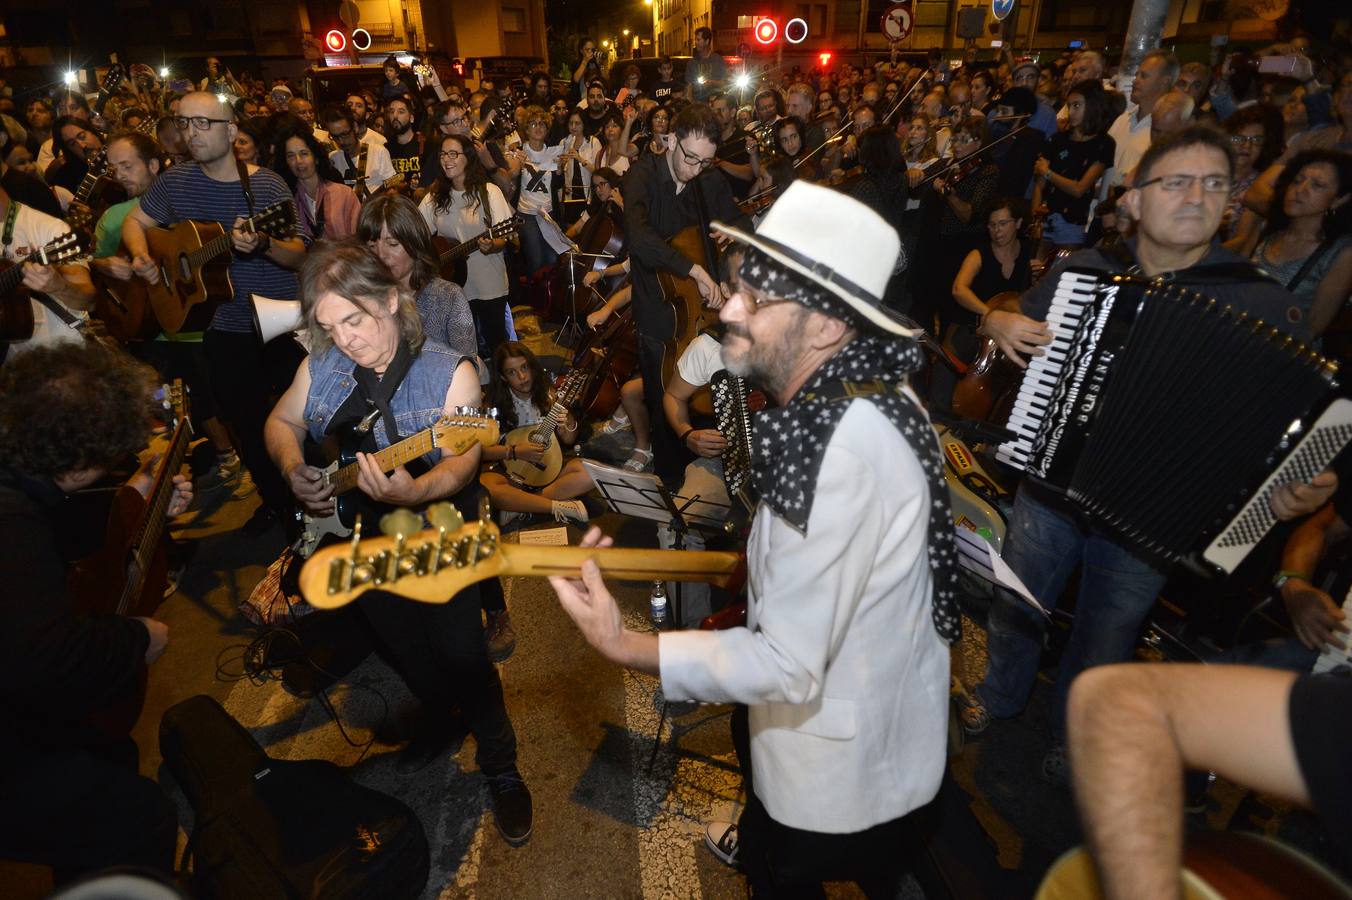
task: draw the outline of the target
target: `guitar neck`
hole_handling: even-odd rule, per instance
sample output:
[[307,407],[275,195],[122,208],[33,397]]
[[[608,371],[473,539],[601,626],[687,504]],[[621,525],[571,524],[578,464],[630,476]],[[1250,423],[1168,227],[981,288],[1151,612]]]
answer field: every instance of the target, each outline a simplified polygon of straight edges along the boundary
[[[433,440],[433,433],[429,428],[372,454],[383,472],[388,473],[399,467],[432,451],[436,446]],[[341,468],[330,477],[329,483],[333,485],[335,496],[357,488],[359,467],[355,462]]]
[[[223,225],[223,233],[202,245],[188,254],[188,261],[194,269],[199,268],[217,257],[231,252],[234,246],[231,229],[225,229]],[[245,220],[241,226],[244,231],[251,232],[255,230],[254,220],[257,216]]]
[[593,558],[607,577],[625,580],[650,581],[660,579],[683,581],[720,581],[734,574],[740,561],[738,554],[728,552],[659,550],[640,548],[606,548],[560,547],[513,544],[499,544],[499,551],[503,560],[501,575],[540,577],[558,576],[579,577],[582,562]]
[[182,467],[190,442],[191,426],[185,414],[180,418],[159,468],[133,550],[136,562],[135,571],[138,577],[125,582],[117,612],[124,615],[130,604],[141,593],[141,582],[162,539],[167,522],[167,512],[174,493],[174,476]]
[[478,243],[482,238],[490,236],[490,232],[486,230],[471,238],[439,254],[440,267],[443,268],[451,263],[467,257],[478,249]]

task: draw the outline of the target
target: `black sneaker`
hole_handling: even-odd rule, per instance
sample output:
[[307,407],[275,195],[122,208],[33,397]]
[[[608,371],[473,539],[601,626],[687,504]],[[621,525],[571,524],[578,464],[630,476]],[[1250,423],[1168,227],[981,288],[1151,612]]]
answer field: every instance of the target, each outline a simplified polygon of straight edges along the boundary
[[527,842],[532,832],[532,810],[531,795],[518,770],[514,768],[501,774],[486,776],[496,825],[504,840],[513,847],[521,846]]
[[485,636],[488,655],[491,661],[495,663],[502,663],[512,656],[515,648],[516,638],[507,610],[487,612],[487,623],[485,627]]

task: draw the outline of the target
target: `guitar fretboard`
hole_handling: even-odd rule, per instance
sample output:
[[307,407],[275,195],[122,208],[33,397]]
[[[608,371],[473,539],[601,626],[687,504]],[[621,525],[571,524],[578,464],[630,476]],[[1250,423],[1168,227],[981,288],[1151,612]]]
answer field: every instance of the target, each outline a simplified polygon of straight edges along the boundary
[[[389,472],[436,449],[432,431],[425,430],[373,454],[382,471]],[[335,495],[355,489],[358,482],[359,465],[354,463],[341,468],[330,477],[329,482],[335,489]]]

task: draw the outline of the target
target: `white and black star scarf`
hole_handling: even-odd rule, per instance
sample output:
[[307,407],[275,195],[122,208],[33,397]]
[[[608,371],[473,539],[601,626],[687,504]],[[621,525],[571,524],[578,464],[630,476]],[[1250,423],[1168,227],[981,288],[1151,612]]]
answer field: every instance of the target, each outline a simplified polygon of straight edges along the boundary
[[901,389],[908,374],[921,368],[924,358],[918,345],[909,339],[861,334],[821,367],[787,406],[761,411],[754,420],[755,460],[755,484],[763,501],[805,535],[824,452],[852,397],[859,396],[873,403],[902,434],[919,459],[928,480],[931,494],[928,553],[934,577],[933,621],[941,637],[952,643],[962,633],[957,601],[957,558],[952,531],[953,523],[938,442],[925,414]]

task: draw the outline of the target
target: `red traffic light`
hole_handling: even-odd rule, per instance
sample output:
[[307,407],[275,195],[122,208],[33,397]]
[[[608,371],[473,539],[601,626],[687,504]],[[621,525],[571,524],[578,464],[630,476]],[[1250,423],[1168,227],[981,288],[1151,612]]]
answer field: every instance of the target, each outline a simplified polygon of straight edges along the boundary
[[823,69],[828,66],[832,57],[832,53],[828,51],[823,51],[818,54],[819,64]]
[[778,35],[778,24],[774,19],[768,18],[762,18],[756,22],[753,31],[757,42],[761,44],[766,45],[773,43]]
[[789,43],[797,45],[803,42],[808,35],[808,26],[804,19],[796,17],[788,21],[784,27],[784,37]]
[[347,43],[347,37],[342,31],[335,29],[330,29],[325,36],[325,44],[327,49],[331,52],[338,53],[346,49]]

